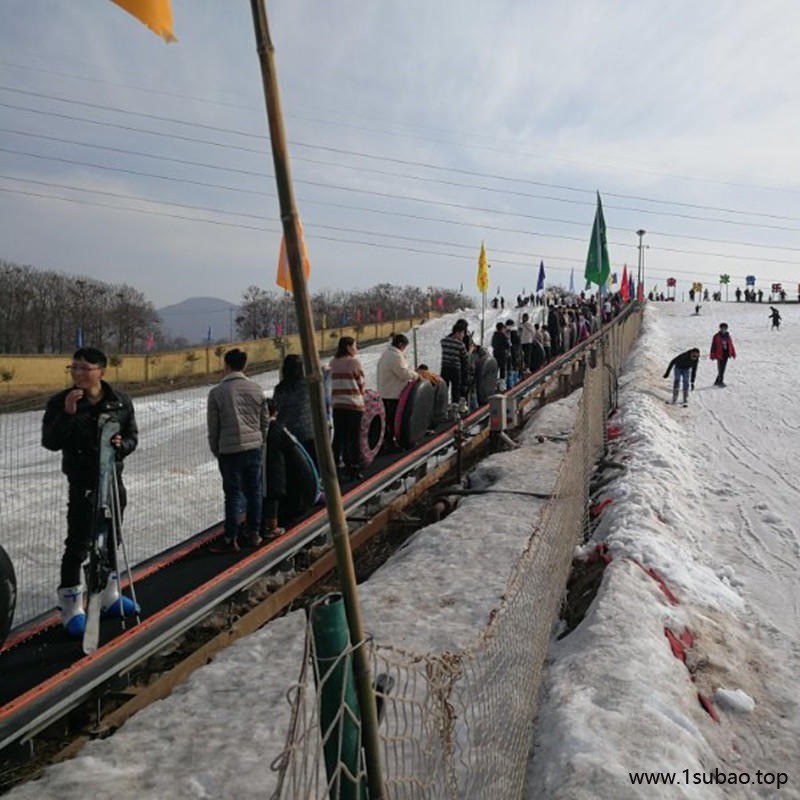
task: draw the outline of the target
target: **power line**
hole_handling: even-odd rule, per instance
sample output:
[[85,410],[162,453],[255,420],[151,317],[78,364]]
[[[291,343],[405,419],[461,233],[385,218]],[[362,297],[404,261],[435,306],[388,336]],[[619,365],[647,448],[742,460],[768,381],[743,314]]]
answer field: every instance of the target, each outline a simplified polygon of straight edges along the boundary
[[[509,182],[514,182],[593,195],[595,190],[501,175],[441,166],[425,162],[413,161],[290,140],[291,146],[318,149],[368,159],[385,161],[404,166],[413,166]],[[139,116],[149,119],[238,135],[263,141],[268,140],[264,135],[204,124],[101,104],[75,100],[0,85],[0,89],[8,91],[126,115]],[[697,204],[609,192],[604,192],[606,196],[635,200],[662,205],[668,205],[733,214],[797,221],[794,217]],[[607,205],[607,208],[646,214],[659,214],[692,220],[794,231],[799,229],[778,226],[758,225],[738,221],[678,214],[674,212],[660,212],[655,210]],[[122,126],[118,126],[126,130],[230,149],[263,154],[265,150],[232,145],[158,131]],[[6,107],[98,125],[117,127],[113,124],[10,104],[0,103]],[[518,193],[519,195],[559,202],[587,205],[593,205],[593,201],[583,202],[566,198],[546,197]],[[424,181],[437,182],[433,179],[421,176],[397,175],[393,173],[381,173]],[[357,168],[337,163],[311,162],[346,168]],[[488,187],[472,186],[473,188],[496,192],[503,191]],[[454,186],[466,186],[463,184],[449,183]]]
[[[315,116],[314,117],[288,113],[288,117],[334,126],[345,127],[359,131],[419,139],[440,143],[453,144],[463,147],[488,150],[494,152],[508,153],[508,144],[516,145],[516,142],[500,143],[503,149],[481,145],[473,145],[451,140],[426,137],[419,134],[399,133],[393,130],[375,129],[354,125],[350,122],[344,123]],[[758,189],[781,192],[796,192],[796,190],[773,186],[756,184],[750,184],[684,175],[634,167],[626,162],[624,169],[645,174],[678,179],[689,182],[711,184],[750,189]],[[111,82],[96,78],[66,75],[70,78],[126,88],[132,88],[136,90],[157,95],[161,95],[255,112],[252,107],[197,96]],[[586,161],[554,155],[543,156],[537,153],[517,151],[516,155],[559,161],[584,166],[619,169],[620,165]],[[611,196],[615,196],[630,199],[644,199],[650,202],[705,208],[732,213],[755,213],[681,203],[676,201],[664,201],[633,196],[607,193]],[[8,90],[68,103],[79,103],[83,102],[11,87],[0,87]],[[65,73],[0,61],[1,64],[63,76]],[[126,113],[136,114],[141,113],[96,104],[92,104],[96,107]],[[415,126],[402,123],[408,127],[420,127],[424,130],[436,130],[446,134],[448,131],[427,126]],[[196,125],[194,123],[168,118],[159,118],[179,124]],[[249,136],[256,135],[238,131],[232,131],[240,135]],[[573,189],[582,192],[593,191],[584,189]]]
[[[585,227],[585,222],[475,206],[406,195],[394,194],[324,182],[295,178],[296,183],[340,191],[357,193],[380,197],[386,199],[410,201],[419,203],[480,212],[573,226]],[[0,152],[4,152],[42,160],[52,160],[57,162],[161,180],[235,192],[241,192],[274,198],[274,194],[256,190],[227,186],[189,179],[163,175],[65,158],[0,147]],[[686,239],[734,246],[800,252],[800,248],[780,245],[767,245],[737,240],[729,240],[685,234],[676,234],[651,229],[650,233],[668,238]],[[563,238],[557,233],[542,233],[538,235],[556,238]],[[626,230],[609,225],[608,230]],[[267,174],[250,173],[262,177],[272,177]],[[430,218],[425,218],[429,221],[437,221]]]
[[[12,189],[0,186],[0,192],[82,205],[165,217],[185,221],[211,224],[219,226],[263,232],[268,229],[258,227],[200,218],[114,205]],[[381,249],[386,249],[429,256],[462,259],[461,255],[391,245],[323,235],[316,235],[317,240],[351,245],[353,244]],[[717,274],[698,269],[690,270],[670,268],[666,273],[651,265],[648,270],[649,277],[659,277],[663,279],[678,274],[694,277],[713,276]],[[533,269],[535,265],[531,261],[523,262],[492,258],[492,264]],[[581,263],[582,259],[550,255],[544,255],[547,262],[567,262],[572,264]],[[731,274],[732,278],[744,280],[744,275]],[[762,280],[773,283],[778,279],[768,277]],[[567,267],[562,267],[560,271],[566,271]]]
[[[446,203],[412,196],[387,194],[358,189],[351,187],[317,181],[304,181],[309,185],[341,191],[360,192],[394,200],[407,200],[417,203],[430,203],[452,207],[464,210],[479,211],[483,213],[503,213],[507,215],[569,225],[579,225],[584,228],[584,223],[567,220],[532,215],[520,214],[513,212],[499,212],[494,209],[488,209],[459,204]],[[543,182],[531,181],[527,179],[518,179],[500,175],[492,175],[488,173],[475,173],[471,171],[444,167],[436,165],[378,156],[371,154],[325,147],[296,141],[295,146],[335,151],[357,157],[398,163],[443,171],[449,170],[454,172],[478,175],[484,177],[489,177],[497,180],[522,182],[552,187],[567,191],[582,192],[587,192],[588,190],[556,184],[547,184]],[[263,155],[265,151],[260,149],[237,146],[159,132],[133,128],[76,117],[45,112],[40,110],[14,106],[0,103],[2,105],[39,114],[43,114],[66,118],[85,123],[103,125],[128,130],[185,141],[192,141],[213,146],[256,153]],[[122,168],[110,168],[102,165],[59,159],[66,162],[101,169],[110,169],[135,175],[168,181],[192,183],[206,187],[253,194],[264,196],[275,196],[264,192],[242,188],[221,186],[209,183],[199,182],[131,170],[126,170]],[[700,208],[708,208],[727,213],[757,216],[776,219],[794,220],[794,218],[759,213],[690,204],[639,197],[631,195],[605,194],[620,197],[631,197],[646,202],[658,203]],[[239,170],[198,162],[189,162],[179,159],[173,159],[163,156],[132,151],[126,151],[121,148],[112,148],[100,145],[94,147],[110,150],[166,160],[172,160],[178,163],[185,163],[212,169],[226,169],[230,171],[264,178],[267,174],[244,170]],[[418,176],[400,175],[380,170],[371,170],[337,163],[328,165],[373,172],[377,174],[385,174],[412,179],[476,189],[497,192],[503,192],[492,187],[472,186],[446,181],[438,181],[434,179]],[[753,243],[722,240],[712,238],[652,231],[651,234],[672,238],[682,238],[748,247],[756,247],[764,249],[764,245]],[[368,209],[363,209],[372,213],[387,213],[393,216],[412,217],[431,222],[469,225],[467,223],[406,214],[402,212],[383,212],[377,209]],[[740,257],[719,253],[710,253],[666,247],[659,247],[661,251],[695,255],[703,255],[721,258],[729,258]],[[534,236],[556,238],[578,241],[583,241],[583,237],[572,237],[564,235],[539,233],[521,230],[516,232]],[[549,201],[564,202],[587,205],[578,201],[563,198],[545,197],[538,197]],[[86,147],[93,146],[88,144],[69,140],[60,140],[56,137],[41,137],[56,141],[60,141]],[[761,227],[773,229],[792,231],[797,229],[778,226],[760,225],[753,224],[749,227]],[[674,216],[701,221],[710,221],[706,218],[687,215],[671,214]],[[797,248],[767,245],[766,249],[796,251]],[[759,259],[766,262],[794,264],[794,262],[768,258]],[[482,225],[481,227],[508,232],[515,231],[513,229]],[[212,224],[225,224],[215,220],[202,220],[194,218],[185,217],[192,221],[208,222]],[[358,231],[354,229],[342,229],[348,231],[380,236],[386,235],[367,231]],[[660,213],[655,211],[643,209],[619,209],[644,213]],[[54,158],[30,153],[19,153],[33,158]],[[726,220],[709,220],[730,224],[748,224],[736,221]],[[160,118],[155,115],[144,115],[145,116],[170,122],[176,121],[169,118]],[[39,136],[36,134],[27,134],[23,131],[6,131],[20,135],[30,135]],[[508,194],[515,194],[521,196],[537,197],[519,192],[504,192]],[[231,214],[236,212],[228,212],[217,209],[210,210],[216,213]],[[304,159],[312,163],[329,163],[312,159]],[[635,246],[628,243],[616,243],[620,246],[630,247]],[[190,125],[194,123],[177,120],[180,124]],[[339,207],[351,207],[339,203],[327,205],[335,205]],[[232,131],[241,135],[254,136],[243,132]],[[453,246],[453,243],[439,243],[443,246]],[[138,198],[143,202],[158,202],[150,201],[145,198]],[[323,201],[309,201],[315,203],[326,205]],[[380,246],[373,243],[362,243],[371,246]],[[440,254],[455,257],[461,257],[454,254]],[[549,257],[552,259],[567,260],[560,257]],[[123,110],[119,113],[136,113]],[[74,102],[56,97],[64,102]],[[330,238],[333,241],[347,241]],[[6,152],[16,152],[7,148]],[[215,130],[228,130],[214,127]],[[49,199],[68,199],[49,197]],[[120,208],[120,210],[135,210],[131,209]],[[454,245],[458,247],[467,247],[463,245]],[[415,249],[408,252],[420,252]],[[496,251],[500,252],[516,252],[514,251]],[[243,214],[240,216],[256,216]],[[36,196],[32,193],[27,193],[31,196]],[[211,128],[213,126],[199,126]],[[666,215],[670,212],[661,212]],[[697,274],[696,270],[691,274]],[[112,108],[108,110],[118,110]],[[48,197],[44,195],[40,197]]]
[[[0,187],[0,191],[8,193],[123,211],[127,211],[181,220],[256,231],[279,233],[277,228],[261,227],[137,208],[109,204]],[[166,205],[193,210],[236,215],[236,212],[162,201],[156,201],[109,192],[98,192],[94,190],[27,179],[9,178],[14,181],[53,186],[91,193],[98,193],[120,198],[126,198],[158,205]],[[445,253],[415,248],[314,234],[316,239],[347,244],[354,244],[428,255],[462,259],[463,255],[455,253]],[[314,227],[358,234],[413,241],[422,241],[441,246],[453,246],[469,250],[475,248],[457,243],[421,239],[414,237],[318,224]],[[707,253],[666,248],[659,248],[669,252],[737,259],[741,257],[718,253]],[[494,263],[516,266],[531,266],[532,260],[521,262],[492,258]],[[549,261],[567,261],[580,263],[580,259],[557,256],[547,256]],[[531,258],[530,254],[496,248],[492,251]],[[793,264],[797,263],[778,259],[760,258],[765,263]],[[673,269],[670,272],[709,275],[714,273]],[[242,212],[245,217],[265,220],[267,219]],[[0,174],[0,178],[8,178]]]

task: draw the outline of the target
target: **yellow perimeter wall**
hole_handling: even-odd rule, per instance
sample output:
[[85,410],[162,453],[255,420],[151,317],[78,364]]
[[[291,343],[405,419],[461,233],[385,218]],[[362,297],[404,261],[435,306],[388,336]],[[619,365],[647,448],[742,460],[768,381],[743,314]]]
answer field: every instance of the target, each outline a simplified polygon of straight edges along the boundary
[[[224,352],[236,346],[248,352],[248,363],[279,362],[285,353],[301,353],[299,335],[294,334],[281,339],[271,338],[227,343],[219,345],[200,346],[177,351],[168,351],[149,354],[126,354],[119,357],[120,364],[114,366],[115,354],[110,352],[106,378],[113,383],[145,383],[190,375],[202,375],[221,370]],[[67,367],[71,355],[0,355],[0,390],[32,390],[59,389],[71,385]],[[396,331],[407,331],[415,325],[421,324],[425,321],[416,318],[378,323],[316,331],[317,347],[321,353],[333,352],[340,336],[352,336],[360,342],[387,339]]]

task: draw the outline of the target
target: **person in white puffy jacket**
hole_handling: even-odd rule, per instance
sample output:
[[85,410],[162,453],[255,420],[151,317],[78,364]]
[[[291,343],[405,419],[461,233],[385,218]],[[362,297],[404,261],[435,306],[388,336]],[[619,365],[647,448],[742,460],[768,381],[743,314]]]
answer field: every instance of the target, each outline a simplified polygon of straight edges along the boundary
[[419,376],[408,364],[405,353],[410,340],[403,334],[394,334],[390,343],[379,359],[377,366],[377,390],[383,402],[386,413],[387,427],[387,433],[393,431],[392,421],[394,417],[399,397],[407,384],[411,381],[417,380]]

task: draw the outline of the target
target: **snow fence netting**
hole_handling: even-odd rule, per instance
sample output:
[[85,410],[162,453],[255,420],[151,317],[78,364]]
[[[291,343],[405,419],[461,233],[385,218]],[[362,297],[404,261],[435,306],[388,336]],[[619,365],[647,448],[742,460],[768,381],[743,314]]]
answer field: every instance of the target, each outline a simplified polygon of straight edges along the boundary
[[[641,314],[634,314],[612,328],[594,353],[588,354],[582,369],[583,387],[575,422],[554,482],[553,496],[532,517],[529,537],[516,562],[501,600],[469,645],[452,652],[416,652],[381,641],[365,641],[358,646],[367,647],[382,716],[379,732],[385,793],[388,798],[479,799],[491,797],[522,798],[528,756],[532,743],[537,693],[549,639],[563,597],[574,549],[588,529],[589,478],[606,442],[609,414],[616,405],[617,384],[622,363],[639,334]],[[324,682],[315,667],[314,644],[309,627],[304,664],[298,681],[288,692],[293,716],[284,751],[274,764],[278,779],[272,800],[325,800],[337,781],[367,783],[362,758],[353,772],[340,757],[336,768],[326,770],[325,748],[337,747],[340,727],[321,725],[317,691]],[[341,658],[353,658],[349,650]]]

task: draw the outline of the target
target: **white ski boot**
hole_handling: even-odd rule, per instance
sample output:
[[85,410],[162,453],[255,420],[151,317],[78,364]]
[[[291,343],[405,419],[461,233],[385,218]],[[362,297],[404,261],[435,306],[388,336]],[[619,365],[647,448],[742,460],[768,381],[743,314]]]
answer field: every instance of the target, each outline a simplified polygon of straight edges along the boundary
[[84,608],[84,595],[85,587],[81,585],[70,587],[59,587],[58,592],[58,608],[61,614],[62,623],[68,634],[72,637],[78,638],[84,635],[86,624],[86,616]]
[[111,572],[101,598],[100,606],[102,617],[111,617],[128,616],[139,613],[141,609],[133,600],[119,593],[117,574],[115,572]]

